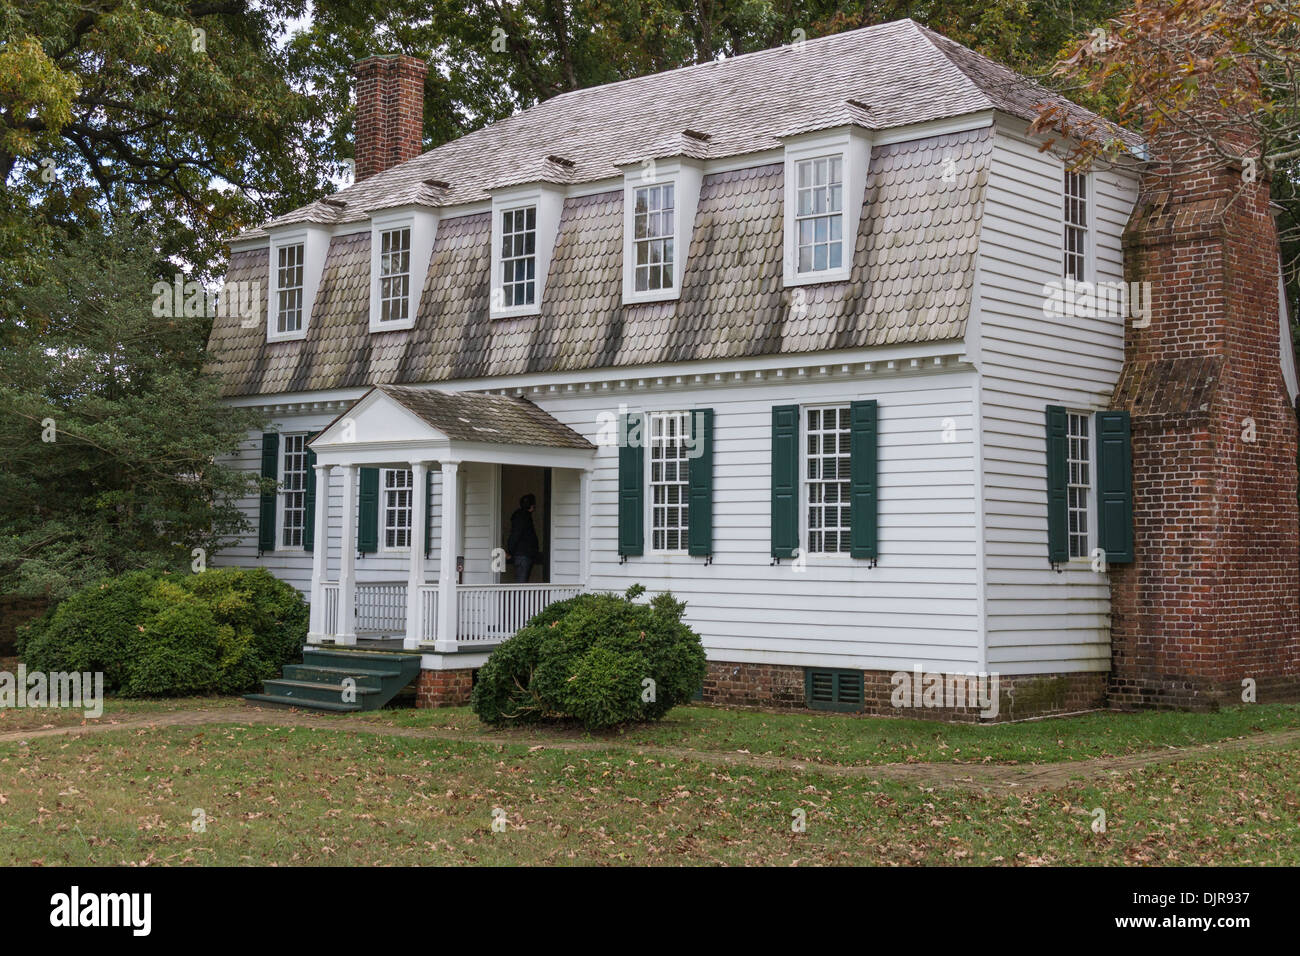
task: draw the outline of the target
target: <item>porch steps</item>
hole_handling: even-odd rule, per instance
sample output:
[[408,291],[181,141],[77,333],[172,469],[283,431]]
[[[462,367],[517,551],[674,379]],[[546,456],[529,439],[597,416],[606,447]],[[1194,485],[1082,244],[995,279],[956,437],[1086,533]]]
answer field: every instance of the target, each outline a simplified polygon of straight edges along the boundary
[[[351,712],[381,709],[419,674],[421,655],[386,652],[369,652],[308,646],[304,650],[304,663],[285,665],[281,678],[264,681],[263,693],[245,695],[246,700],[264,705],[285,706],[332,712]],[[350,678],[355,682],[354,692],[345,696],[348,686],[343,682]]]

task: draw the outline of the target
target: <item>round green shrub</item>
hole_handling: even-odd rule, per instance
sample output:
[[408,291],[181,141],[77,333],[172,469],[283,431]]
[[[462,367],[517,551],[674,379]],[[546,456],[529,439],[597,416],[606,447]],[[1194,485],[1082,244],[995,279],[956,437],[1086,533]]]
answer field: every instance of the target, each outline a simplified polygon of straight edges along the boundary
[[106,688],[131,696],[168,696],[192,693],[237,693],[256,688],[262,681],[278,674],[284,664],[300,659],[308,625],[308,608],[298,591],[263,569],[221,568],[194,574],[135,572],[89,585],[49,611],[20,634],[19,655],[30,669],[46,671],[103,671]]
[[704,678],[706,663],[699,636],[681,621],[685,605],[664,592],[646,605],[634,601],[645,589],[635,585],[622,597],[611,594],[585,594],[550,606],[530,620],[519,632],[496,649],[478,675],[470,702],[476,714],[487,723],[504,724],[546,720],[578,720],[590,729],[605,728],[636,720],[658,719],[679,703],[689,700]]

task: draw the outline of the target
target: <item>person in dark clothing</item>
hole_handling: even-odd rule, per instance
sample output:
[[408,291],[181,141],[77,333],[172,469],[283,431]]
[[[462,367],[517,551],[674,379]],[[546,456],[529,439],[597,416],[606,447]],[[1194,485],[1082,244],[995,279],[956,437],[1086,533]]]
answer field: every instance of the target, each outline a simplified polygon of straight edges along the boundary
[[510,532],[507,542],[507,558],[513,557],[516,583],[528,583],[533,565],[541,556],[538,538],[533,524],[532,515],[536,502],[536,496],[530,493],[523,496],[520,500],[520,507],[512,514]]

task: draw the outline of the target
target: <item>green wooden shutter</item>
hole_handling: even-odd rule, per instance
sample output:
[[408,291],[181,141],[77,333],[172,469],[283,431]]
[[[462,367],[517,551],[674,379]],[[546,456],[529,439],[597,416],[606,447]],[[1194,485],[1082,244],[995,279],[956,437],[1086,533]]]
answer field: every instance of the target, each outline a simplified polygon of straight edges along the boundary
[[357,541],[357,550],[362,553],[372,553],[378,551],[379,521],[379,468],[360,468],[359,473],[359,483]]
[[850,412],[850,555],[855,558],[876,558],[878,554],[878,405],[876,400],[852,402]]
[[[643,487],[644,479],[644,422],[639,414],[627,414],[623,419],[619,455],[618,492],[618,554],[625,556],[636,556],[643,554],[644,524]],[[634,442],[630,436],[639,422],[641,426]]]
[[425,546],[424,551],[426,559],[432,553],[433,509],[433,471],[431,467],[426,473],[425,489],[426,505]]
[[314,548],[314,533],[317,489],[315,465],[316,457],[314,450],[308,447],[305,453],[306,476],[305,480],[303,546],[307,552],[312,552]]
[[713,553],[712,516],[713,494],[713,409],[697,409],[690,413],[689,419],[697,457],[689,459],[688,472],[689,483],[688,494],[688,554],[698,556],[709,556]]
[[1099,546],[1105,551],[1108,563],[1134,561],[1131,432],[1129,412],[1121,410],[1096,412],[1095,417],[1095,465],[1097,485]]
[[[265,552],[276,550],[276,527],[277,491],[262,491],[260,496],[258,550]],[[278,480],[279,434],[274,432],[262,434],[261,457],[261,477],[273,481]]]
[[772,407],[771,466],[771,554],[777,558],[791,558],[798,543],[798,535],[799,415],[799,405]]
[[1046,407],[1046,453],[1049,561],[1062,562],[1069,560],[1067,521],[1068,447],[1067,413],[1064,407],[1051,405]]

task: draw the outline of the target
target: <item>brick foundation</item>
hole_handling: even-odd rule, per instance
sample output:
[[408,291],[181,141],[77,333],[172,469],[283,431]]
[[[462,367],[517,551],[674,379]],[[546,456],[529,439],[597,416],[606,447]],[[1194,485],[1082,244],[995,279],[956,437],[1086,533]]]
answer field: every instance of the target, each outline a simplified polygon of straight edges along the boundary
[[[895,707],[893,701],[895,686],[892,671],[864,671],[864,703],[859,713],[870,716],[884,716],[964,722],[999,722],[1095,709],[1105,706],[1107,675],[1103,673],[1083,673],[1028,675],[999,675],[999,707],[996,717],[982,718],[977,707]],[[806,709],[804,668],[798,666],[710,661],[704,684],[704,701],[711,704],[793,710]]]
[[459,669],[455,670],[421,670],[416,682],[416,708],[431,708],[467,705],[470,700],[474,671],[470,669]]

